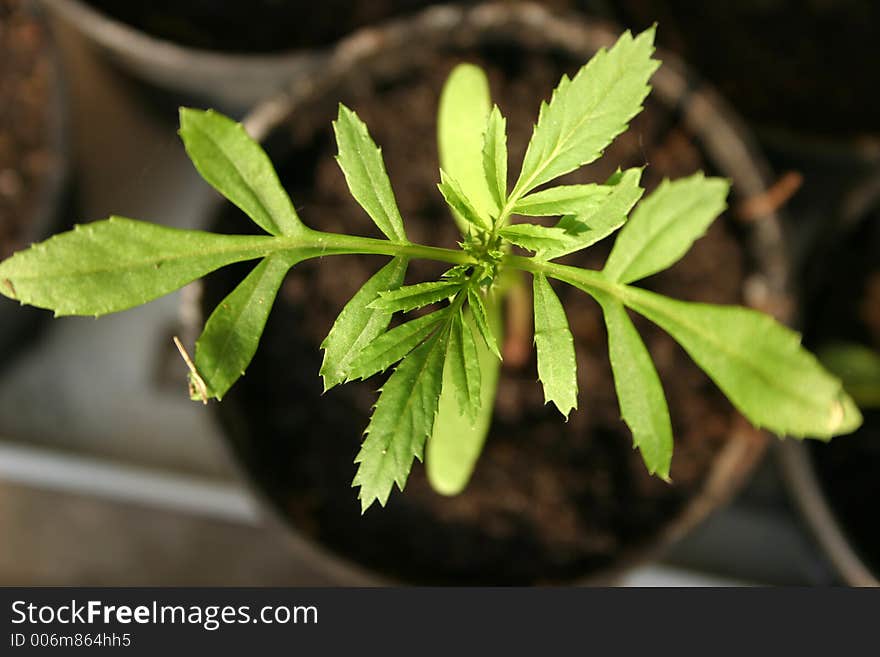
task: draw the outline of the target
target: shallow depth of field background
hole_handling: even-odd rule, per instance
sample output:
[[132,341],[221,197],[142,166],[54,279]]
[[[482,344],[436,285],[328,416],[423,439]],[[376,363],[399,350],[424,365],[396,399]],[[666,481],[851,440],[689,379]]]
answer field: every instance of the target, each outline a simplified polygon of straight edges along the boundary
[[[358,583],[366,580],[311,559],[312,550],[267,513],[229,454],[211,412],[187,399],[184,367],[171,341],[189,319],[181,314],[188,288],[146,306],[96,320],[85,318],[50,319],[40,312],[0,355],[0,585],[248,584],[287,585]],[[834,273],[816,266],[813,250],[849,220],[880,222],[880,104],[877,75],[879,14],[874,2],[771,2],[773,22],[759,24],[749,10],[758,2],[718,3],[707,9],[674,0],[556,0],[545,3],[557,11],[616,20],[637,28],[659,21],[659,40],[718,89],[753,132],[772,168],[795,260],[797,283],[808,292]],[[186,228],[200,227],[214,194],[191,166],[176,135],[176,105],[186,97],[139,79],[72,25],[54,1],[23,3],[46,17],[54,40],[62,76],[44,96],[68,110],[61,124],[70,163],[54,229],[115,214]],[[844,581],[807,526],[781,473],[779,451],[774,443],[741,494],[661,557],[620,577],[622,584],[835,584]],[[13,156],[3,160],[3,132],[22,119],[3,109],[23,88],[3,85],[4,64],[0,61],[0,207],[7,222],[21,186],[10,170],[25,164]],[[269,49],[327,46],[360,23],[370,23],[386,2],[328,3],[346,21],[337,21],[329,44],[288,41],[284,30],[270,30]],[[239,2],[212,2],[231,10],[202,25],[221,41],[241,33]],[[13,41],[2,12],[22,2],[0,1],[0,60]],[[229,99],[227,109],[242,114],[251,104]],[[310,13],[314,3],[288,2]],[[229,49],[255,49],[246,39]],[[189,34],[190,41],[201,46],[204,34]],[[3,298],[4,318],[15,305]],[[872,463],[880,482],[880,457]],[[177,30],[169,21],[156,29]]]

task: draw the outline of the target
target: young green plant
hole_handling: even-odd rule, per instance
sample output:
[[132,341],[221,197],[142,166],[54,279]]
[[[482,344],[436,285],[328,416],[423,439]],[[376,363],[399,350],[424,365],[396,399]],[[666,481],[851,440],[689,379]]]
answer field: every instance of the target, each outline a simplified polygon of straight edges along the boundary
[[[379,149],[354,111],[341,105],[334,125],[339,163],[351,193],[385,239],[319,232],[303,224],[262,148],[237,123],[213,111],[180,110],[180,134],[190,158],[203,177],[263,229],[264,235],[225,235],[171,228],[119,217],[83,225],[16,254],[0,264],[0,290],[8,297],[64,315],[104,315],[148,302],[232,262],[257,261],[251,273],[213,310],[196,345],[189,378],[194,399],[222,398],[251,362],[275,297],[288,270],[307,259],[349,254],[380,254],[391,258],[342,309],[323,343],[324,358],[320,373],[325,389],[394,369],[381,387],[356,464],[354,482],[364,511],[376,500],[384,506],[395,483],[403,490],[414,460],[427,457],[428,476],[437,490],[451,495],[465,487],[489,430],[501,357],[501,297],[526,274],[532,277],[537,370],[546,397],[566,418],[578,405],[575,349],[566,314],[550,280],[574,286],[593,297],[602,307],[621,414],[650,473],[668,480],[673,449],[672,428],[663,389],[650,355],[630,318],[628,309],[648,318],[670,334],[753,424],[785,436],[826,438],[853,430],[862,422],[858,411],[837,380],[800,346],[800,336],[753,309],[676,301],[632,285],[676,263],[724,209],[729,182],[699,174],[662,184],[643,199],[640,168],[619,171],[605,182],[550,186],[550,182],[596,160],[641,110],[658,63],[653,57],[653,28],[634,37],[627,31],[612,48],[598,52],[573,78],[563,77],[548,103],[543,103],[519,172],[509,185],[505,118],[491,101],[486,76],[479,68],[464,63],[453,71],[441,96],[438,125],[441,166],[439,188],[463,234],[459,250],[416,244],[408,238]],[[554,262],[560,257],[589,247],[617,231],[617,239],[602,271],[591,271]],[[430,259],[450,265],[440,280],[403,285],[411,259]],[[388,329],[393,316],[428,307],[430,311]],[[533,217],[560,217],[553,227],[529,222]],[[516,255],[512,244],[534,255]]]

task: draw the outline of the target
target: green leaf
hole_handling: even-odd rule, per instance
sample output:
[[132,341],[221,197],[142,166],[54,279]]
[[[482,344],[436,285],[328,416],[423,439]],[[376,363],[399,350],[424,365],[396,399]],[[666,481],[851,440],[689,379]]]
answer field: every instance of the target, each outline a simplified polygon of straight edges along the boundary
[[[496,357],[483,341],[476,343],[481,375],[480,402],[479,413],[474,421],[461,411],[451,385],[449,372],[444,371],[444,382],[433,432],[427,444],[426,471],[429,482],[435,491],[444,495],[456,495],[466,487],[483,447],[491,424],[500,369],[500,356]],[[501,339],[502,331],[501,313],[496,296],[492,295],[487,299],[488,323],[491,328],[493,343]],[[473,312],[465,321],[470,322],[477,314]],[[477,307],[471,304],[472,311]]]
[[422,460],[426,438],[432,433],[442,386],[448,331],[442,330],[435,333],[401,362],[383,386],[371,419],[366,431],[367,435],[355,460],[359,466],[352,485],[360,487],[359,497],[363,513],[375,500],[384,506],[395,482],[400,490],[404,488],[414,458]]
[[673,449],[673,438],[669,412],[661,383],[648,351],[623,306],[619,301],[608,295],[594,295],[602,307],[608,334],[610,360],[622,417],[632,432],[634,445],[639,448],[648,471],[668,481]]
[[533,277],[533,295],[535,326],[534,339],[537,349],[539,379],[543,384],[545,403],[553,402],[566,419],[571,410],[577,408],[577,382],[575,353],[573,339],[564,310],[558,298],[544,275],[536,273]]
[[367,127],[352,110],[340,103],[337,120],[333,123],[338,149],[337,161],[344,175],[352,195],[367,213],[379,229],[393,242],[407,242],[403,223],[385,167],[381,151],[369,135]]
[[593,183],[580,185],[563,185],[532,193],[518,200],[513,209],[514,214],[529,216],[583,215],[599,207],[612,191],[612,187]]
[[501,114],[499,108],[495,105],[489,115],[483,142],[482,156],[485,179],[495,204],[495,209],[499,210],[505,205],[507,198],[507,179],[508,161],[506,126],[506,120]]
[[447,299],[455,294],[462,286],[462,282],[455,280],[441,280],[411,285],[403,286],[396,289],[378,293],[380,295],[367,307],[388,312],[406,312]]
[[101,315],[138,306],[173,291],[214,270],[231,263],[260,258],[273,250],[273,238],[266,236],[234,236],[165,227],[151,223],[116,217],[80,226],[17,253],[0,264],[0,292],[9,297],[34,306],[54,310],[56,315]]
[[505,239],[516,245],[535,252],[559,250],[566,247],[568,235],[564,229],[557,227],[548,227],[532,224],[515,224],[501,229],[498,234]]
[[464,322],[463,312],[459,310],[451,320],[444,374],[448,368],[450,375],[448,381],[455,392],[460,412],[467,415],[472,422],[476,421],[480,407],[480,395],[481,385],[478,355],[470,324]]
[[666,180],[638,205],[627,225],[621,230],[604,270],[606,275],[612,280],[627,283],[641,279],[668,268],[687,253],[694,241],[703,235],[710,224],[725,208],[729,182],[719,178],[705,178],[701,172],[672,182]]
[[629,32],[624,33],[609,51],[602,49],[570,80],[563,76],[549,103],[542,103],[537,124],[526,152],[521,172],[512,196],[518,198],[540,185],[596,160],[616,136],[626,130],[629,121],[641,111],[643,101],[649,92],[648,80],[659,65],[652,57],[655,28],[650,28],[634,39]]
[[619,176],[614,176],[614,182],[605,183],[611,191],[602,201],[595,206],[586,207],[581,215],[565,215],[555,227],[565,231],[566,237],[564,246],[557,248],[549,248],[538,254],[542,259],[550,260],[586,248],[607,237],[627,221],[628,213],[641,197],[643,190],[639,185],[641,169],[633,168],[625,171]]
[[782,435],[824,438],[851,432],[861,424],[860,413],[837,379],[824,370],[815,357],[801,346],[799,335],[764,314],[748,308],[686,302],[670,299],[638,288],[626,287],[623,299],[624,303],[657,324],[672,336],[721,389],[737,409],[755,425]]
[[204,381],[207,396],[220,400],[244,372],[255,354],[270,311],[279,288],[288,270],[296,263],[296,259],[279,254],[265,257],[240,284],[218,305],[209,318],[200,337],[196,342],[195,365],[198,375]]
[[403,358],[434,332],[438,324],[447,318],[449,309],[445,308],[430,314],[420,317],[400,325],[376,338],[364,347],[362,351],[354,355],[347,372],[347,380],[364,379],[386,369]]
[[[461,194],[470,200],[478,215],[487,216],[493,209],[493,197],[484,175],[482,166],[483,138],[491,105],[488,81],[485,74],[479,67],[465,63],[457,66],[448,77],[441,94],[438,111],[438,145],[441,168],[461,184]],[[453,214],[462,232],[467,233],[467,221],[453,206]]]
[[863,408],[880,408],[880,354],[863,345],[852,343],[834,343],[825,346],[819,350],[817,356],[824,366],[841,379],[845,390],[853,397],[857,405]]
[[448,175],[445,171],[441,169],[441,181],[437,186],[449,206],[460,217],[473,226],[482,231],[487,231],[491,229],[491,224],[486,217],[488,216],[480,213],[465,194],[459,183]]
[[246,214],[265,231],[274,235],[294,235],[306,229],[298,217],[289,197],[281,185],[271,161],[258,143],[248,136],[241,124],[212,110],[204,111],[187,108],[180,108],[180,133],[189,157],[203,178]]
[[380,292],[399,288],[403,282],[408,263],[406,259],[399,257],[393,259],[366,282],[350,300],[339,314],[327,336],[321,345],[324,355],[320,373],[323,378],[325,391],[345,381],[348,377],[348,370],[353,360],[359,354],[386,330],[393,313],[390,311],[368,308],[368,304],[375,300]]
[[480,293],[469,287],[468,294],[468,304],[472,312],[473,318],[486,346],[500,361],[502,357],[495,336],[495,332],[490,329],[490,323],[485,304]]

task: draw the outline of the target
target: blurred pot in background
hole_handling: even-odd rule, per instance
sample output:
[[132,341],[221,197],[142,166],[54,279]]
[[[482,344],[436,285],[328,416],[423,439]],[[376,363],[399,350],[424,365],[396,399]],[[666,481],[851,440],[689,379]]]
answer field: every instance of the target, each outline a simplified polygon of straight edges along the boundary
[[[624,569],[656,554],[734,494],[763,451],[767,436],[749,427],[691,361],[660,331],[640,322],[666,388],[676,434],[671,486],[648,475],[619,416],[599,308],[576,289],[560,288],[578,347],[580,386],[589,402],[565,424],[545,402],[535,376],[534,355],[520,363],[504,360],[492,429],[472,480],[464,493],[448,499],[431,490],[421,467],[415,467],[404,492],[362,517],[351,482],[355,455],[375,397],[376,382],[352,383],[322,395],[319,345],[340,308],[381,263],[374,258],[349,256],[332,262],[302,262],[288,276],[269,319],[258,352],[247,373],[215,408],[237,459],[268,504],[299,539],[295,558],[334,564],[340,574],[356,563],[369,581],[469,583],[609,582]],[[471,9],[437,8],[409,21],[363,30],[340,45],[326,70],[291,87],[289,95],[262,104],[244,121],[250,132],[263,141],[304,220],[318,229],[364,234],[372,228],[351,198],[333,158],[336,148],[331,127],[340,100],[357,111],[381,147],[407,228],[413,240],[450,247],[461,237],[437,191],[436,106],[445,77],[459,61],[473,61],[487,68],[493,93],[509,120],[511,162],[520,162],[542,97],[547,99],[562,73],[572,74],[601,47],[613,43],[618,30],[554,17],[539,7],[498,4]],[[628,133],[616,139],[603,160],[567,182],[605,178],[617,168],[649,163],[644,180],[648,187],[701,168],[733,179],[734,201],[765,192],[764,166],[739,122],[709,89],[697,85],[671,57],[661,56],[665,63],[652,80],[654,91]],[[760,222],[743,225],[728,212],[677,266],[651,279],[653,289],[684,298],[725,303],[748,302],[770,310],[791,309],[786,292],[787,272],[776,216],[771,212]],[[230,291],[247,269],[231,267],[210,276],[203,285],[202,312],[206,314]],[[210,229],[221,232],[238,231],[249,224],[234,207],[224,205]],[[599,267],[609,247],[600,245],[573,257],[581,266]],[[437,273],[414,261],[413,282]],[[304,558],[302,536],[312,548]]]
[[[0,0],[0,131],[0,258],[6,258],[13,252],[44,239],[61,228],[66,186],[67,163],[66,120],[67,104],[63,79],[54,45],[46,25],[31,2],[24,0]],[[22,308],[3,296],[0,300],[0,352],[6,355],[43,313],[32,308]]]
[[880,526],[877,522],[877,505],[880,501],[880,174],[880,170],[852,187],[838,213],[834,233],[828,231],[813,254],[806,284],[806,340],[842,378],[862,408],[865,423],[857,433],[835,439],[829,444],[785,444],[782,456],[786,476],[799,507],[831,560],[847,583],[858,585],[880,585]]
[[299,76],[318,69],[325,60],[327,49],[341,37],[358,27],[378,20],[403,15],[434,3],[429,0],[373,0],[366,2],[327,0],[318,3],[274,0],[127,0],[123,2],[108,0],[41,0],[53,13],[69,23],[110,56],[115,63],[138,78],[179,95],[187,102],[201,102],[232,113],[241,113],[256,102]]

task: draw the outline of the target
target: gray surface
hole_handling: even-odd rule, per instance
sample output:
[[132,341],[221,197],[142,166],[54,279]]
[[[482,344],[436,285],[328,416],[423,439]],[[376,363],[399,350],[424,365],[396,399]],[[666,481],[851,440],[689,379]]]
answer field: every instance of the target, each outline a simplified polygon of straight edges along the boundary
[[[53,321],[27,351],[17,354],[0,376],[0,554],[0,584],[318,584],[340,581],[297,560],[298,550],[283,530],[264,523],[251,496],[235,475],[205,407],[190,402],[184,392],[185,368],[173,351],[170,338],[179,331],[179,293],[137,309],[97,320],[68,318]],[[181,227],[194,227],[212,193],[189,166],[176,135],[174,111],[144,104],[141,96],[81,44],[76,36],[62,29],[60,37],[71,79],[76,176],[80,192],[81,220],[101,219],[112,212]],[[692,585],[737,582],[780,583],[826,583],[834,579],[788,507],[771,461],[736,504],[714,516],[667,557],[668,565],[638,569],[624,583],[640,585]]]
[[[161,377],[172,346],[171,335],[178,331],[179,292],[140,308],[96,320],[89,318],[61,318],[51,323],[39,341],[9,364],[0,383],[0,433],[20,440],[144,464],[227,477],[230,472],[204,409],[195,408],[181,392],[185,383],[182,375],[173,383]],[[92,53],[83,49],[71,33],[62,30],[63,62],[71,80],[72,129],[75,182],[78,188],[80,211],[77,222],[104,218],[114,213],[181,227],[193,227],[210,192],[188,162],[168,116],[157,117],[121,84],[114,72],[98,65]],[[179,375],[185,371],[181,361],[174,361]]]

